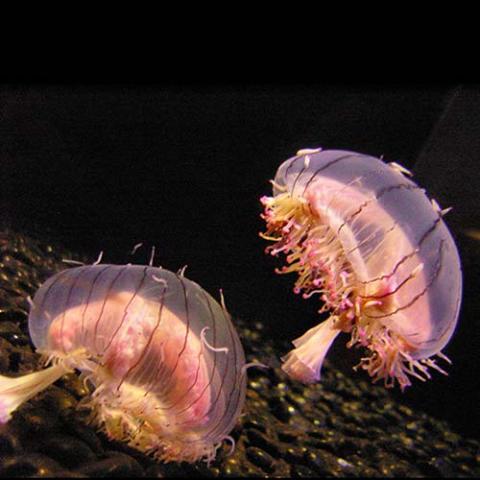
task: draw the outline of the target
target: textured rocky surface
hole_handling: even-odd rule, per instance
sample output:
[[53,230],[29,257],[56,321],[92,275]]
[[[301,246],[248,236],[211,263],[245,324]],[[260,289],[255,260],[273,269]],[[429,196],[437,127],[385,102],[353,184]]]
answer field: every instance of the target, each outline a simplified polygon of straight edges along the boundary
[[[220,449],[216,461],[208,467],[204,464],[158,464],[147,456],[120,443],[112,443],[85,423],[86,412],[75,410],[78,401],[88,393],[75,374],[69,374],[20,408],[8,424],[0,427],[0,476],[128,477],[155,476],[247,476],[294,477],[327,476],[341,477],[456,476],[472,477],[480,475],[480,445],[478,441],[464,438],[453,432],[446,423],[435,419],[393,401],[383,387],[372,385],[363,380],[353,381],[330,366],[327,359],[322,383],[308,387],[289,381],[277,367],[269,370],[250,369],[246,408],[232,434],[237,444],[234,454],[228,457],[228,444]],[[49,275],[65,267],[60,258],[89,261],[57,248],[4,230],[0,235],[0,373],[10,375],[30,372],[39,368],[39,356],[33,352],[27,329],[28,304],[27,299]],[[288,351],[288,346],[275,344],[267,339],[261,324],[247,324],[237,320],[237,325],[249,361],[272,363],[278,352]]]

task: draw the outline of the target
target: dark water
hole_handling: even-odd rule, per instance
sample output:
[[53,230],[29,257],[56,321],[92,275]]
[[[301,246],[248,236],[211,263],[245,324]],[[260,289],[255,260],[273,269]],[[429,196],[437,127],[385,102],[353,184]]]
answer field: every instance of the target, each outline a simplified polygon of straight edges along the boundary
[[[271,190],[268,182],[281,162],[301,148],[318,146],[359,151],[397,162],[419,173],[418,181],[444,206],[455,206],[446,219],[458,241],[464,268],[465,295],[459,326],[446,352],[453,361],[448,379],[438,375],[424,385],[417,382],[406,393],[392,392],[393,396],[450,423],[461,434],[478,437],[479,370],[478,289],[480,241],[464,233],[465,228],[479,228],[475,190],[479,176],[476,164],[480,134],[477,91],[471,87],[456,92],[455,86],[409,87],[340,87],[319,85],[300,87],[190,87],[186,89],[161,87],[3,87],[0,91],[0,141],[1,221],[16,229],[94,256],[104,249],[106,262],[118,263],[132,261],[128,254],[137,242],[145,242],[133,261],[147,262],[152,244],[157,248],[156,262],[173,271],[188,263],[188,276],[213,293],[223,287],[229,310],[246,321],[261,320],[279,339],[293,339],[315,323],[316,302],[304,302],[291,293],[293,279],[273,274],[275,262],[264,254],[265,243],[256,234],[263,228],[258,198]],[[354,379],[365,377],[350,370],[359,355],[345,349],[340,339],[328,358]]]

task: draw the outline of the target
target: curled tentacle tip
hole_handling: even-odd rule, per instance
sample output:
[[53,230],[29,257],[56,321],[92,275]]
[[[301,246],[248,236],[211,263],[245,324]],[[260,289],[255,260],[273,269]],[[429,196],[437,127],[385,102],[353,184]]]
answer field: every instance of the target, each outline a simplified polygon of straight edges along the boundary
[[186,276],[184,275],[186,270],[188,266],[189,265],[184,265],[182,268],[177,271],[177,275],[181,276],[182,277]]
[[263,369],[270,369],[271,367],[262,363],[258,362],[251,362],[244,365],[243,365],[241,370],[243,376],[247,371],[248,369],[253,367]]

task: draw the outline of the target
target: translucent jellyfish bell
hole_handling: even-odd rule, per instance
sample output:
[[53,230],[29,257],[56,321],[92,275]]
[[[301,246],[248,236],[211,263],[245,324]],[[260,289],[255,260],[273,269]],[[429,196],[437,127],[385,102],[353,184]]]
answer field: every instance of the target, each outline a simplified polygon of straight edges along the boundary
[[361,345],[370,353],[359,364],[376,380],[383,379],[387,388],[398,381],[402,389],[411,384],[409,377],[430,378],[428,366],[444,372],[431,357],[435,355],[447,359],[440,351],[447,344],[456,326],[461,301],[462,283],[460,259],[453,239],[442,218],[448,210],[442,210],[435,201],[428,198],[423,190],[410,179],[411,173],[396,163],[387,164],[376,158],[354,152],[305,148],[280,166],[273,182],[273,196],[260,199],[265,207],[263,215],[267,228],[264,238],[275,243],[265,250],[272,255],[285,254],[287,264],[278,273],[298,272],[294,290],[305,298],[318,294],[323,304],[321,311],[331,311],[330,318],[293,342],[296,348],[285,357],[283,369],[293,377],[306,382],[318,381],[323,360],[331,344],[341,330],[352,334],[348,346]]
[[6,422],[17,407],[69,371],[77,368],[95,388],[88,405],[92,408],[94,422],[113,439],[122,440],[143,451],[151,453],[160,460],[193,462],[200,459],[211,461],[223,440],[233,441],[229,434],[241,412],[245,400],[246,368],[243,349],[228,312],[195,282],[164,269],[138,265],[112,265],[98,264],[64,270],[47,280],[35,294],[29,318],[29,332],[37,350],[54,364],[45,370],[16,378],[0,377],[0,421]]

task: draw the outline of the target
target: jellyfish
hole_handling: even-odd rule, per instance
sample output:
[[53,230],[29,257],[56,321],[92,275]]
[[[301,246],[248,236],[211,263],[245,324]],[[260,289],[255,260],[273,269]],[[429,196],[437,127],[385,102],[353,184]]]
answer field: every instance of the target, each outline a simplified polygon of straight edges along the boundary
[[273,184],[273,196],[261,197],[267,230],[259,236],[274,243],[265,249],[272,256],[285,255],[286,264],[275,271],[281,274],[296,273],[294,292],[306,298],[316,296],[322,303],[319,313],[329,312],[329,317],[293,341],[294,349],[283,357],[282,369],[293,378],[306,383],[320,381],[322,363],[331,345],[341,331],[351,335],[346,347],[364,347],[365,355],[356,367],[367,371],[374,381],[383,380],[385,387],[393,387],[397,381],[401,389],[411,385],[411,376],[423,381],[431,377],[429,367],[447,374],[437,363],[438,358],[451,362],[441,351],[453,334],[458,319],[462,290],[461,264],[455,243],[443,219],[449,209],[442,210],[436,201],[427,197],[424,190],[414,183],[408,170],[394,162],[388,164],[375,157],[348,151],[319,149],[302,149],[278,168]]
[[28,323],[30,335],[37,352],[41,353],[50,366],[40,371],[15,378],[0,376],[0,422],[7,422],[16,408],[68,372],[79,369],[83,379],[95,389],[82,406],[91,409],[91,421],[107,434],[109,438],[122,441],[163,461],[212,461],[223,440],[235,442],[229,434],[238,419],[245,401],[246,369],[244,351],[223,301],[221,305],[196,283],[186,278],[183,270],[176,274],[165,269],[150,266],[94,264],[65,269],[48,279],[39,289],[32,300]]

